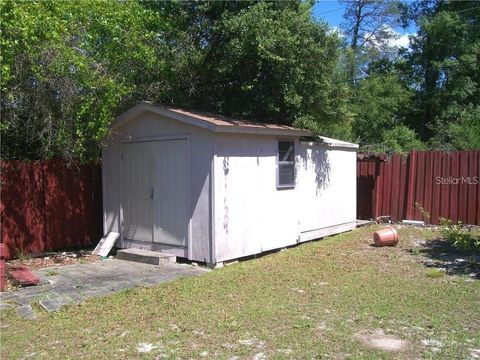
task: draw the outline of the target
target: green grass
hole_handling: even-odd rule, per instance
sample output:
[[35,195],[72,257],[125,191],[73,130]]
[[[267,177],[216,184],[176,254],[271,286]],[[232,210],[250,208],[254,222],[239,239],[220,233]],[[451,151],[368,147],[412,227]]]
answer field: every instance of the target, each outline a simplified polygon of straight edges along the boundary
[[[400,241],[398,247],[378,248],[370,246],[374,226],[310,243],[252,260],[233,264],[198,277],[185,278],[153,288],[140,288],[120,292],[108,297],[93,299],[51,315],[45,313],[36,321],[19,320],[11,311],[1,311],[1,359],[13,359],[26,357],[55,359],[152,358],[188,359],[208,358],[228,359],[235,356],[250,359],[262,353],[270,359],[337,358],[373,359],[381,358],[468,358],[473,350],[480,348],[480,281],[461,276],[428,277],[423,262],[426,254],[412,253],[412,240],[434,238],[438,235],[430,230],[403,227],[400,231]],[[409,347],[401,353],[390,353],[367,348],[355,334],[376,329],[409,341]],[[155,348],[148,353],[139,353],[137,348],[142,343],[152,344]],[[437,352],[430,346],[421,343],[435,339],[443,344]]]

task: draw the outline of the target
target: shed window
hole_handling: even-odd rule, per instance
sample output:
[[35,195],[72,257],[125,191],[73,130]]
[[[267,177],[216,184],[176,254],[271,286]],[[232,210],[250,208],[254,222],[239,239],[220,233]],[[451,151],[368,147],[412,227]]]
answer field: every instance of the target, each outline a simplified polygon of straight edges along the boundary
[[278,142],[277,169],[277,188],[290,188],[294,187],[295,183],[295,171],[294,142],[282,140]]

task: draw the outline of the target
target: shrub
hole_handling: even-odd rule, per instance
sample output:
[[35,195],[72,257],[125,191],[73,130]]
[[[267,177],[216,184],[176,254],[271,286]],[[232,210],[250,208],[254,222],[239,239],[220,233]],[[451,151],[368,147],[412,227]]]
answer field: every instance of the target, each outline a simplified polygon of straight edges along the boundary
[[399,125],[391,129],[383,131],[383,143],[386,147],[391,149],[395,152],[400,153],[407,153],[413,150],[423,150],[425,146],[418,137],[415,131],[403,125]]
[[464,250],[471,250],[476,249],[480,250],[480,235],[473,233],[463,226],[462,222],[454,223],[451,219],[440,218],[440,230],[443,237],[455,247]]

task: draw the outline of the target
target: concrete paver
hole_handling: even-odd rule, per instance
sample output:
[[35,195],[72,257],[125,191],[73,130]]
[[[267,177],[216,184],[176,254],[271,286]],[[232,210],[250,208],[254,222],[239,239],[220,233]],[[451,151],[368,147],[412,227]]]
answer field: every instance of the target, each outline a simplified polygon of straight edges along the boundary
[[120,290],[140,286],[153,286],[182,277],[203,274],[209,270],[205,268],[175,263],[162,263],[158,266],[115,259],[109,259],[101,261],[84,264],[71,265],[39,270],[35,272],[40,278],[43,285],[25,288],[17,291],[0,294],[0,308],[15,307],[17,314],[22,317],[28,319],[36,318],[31,305],[37,303],[49,312],[58,310],[63,306],[73,303],[77,303],[89,298],[108,295]]
[[18,316],[29,320],[33,320],[36,319],[36,316],[31,306],[29,305],[22,305],[24,306],[17,307],[15,310]]

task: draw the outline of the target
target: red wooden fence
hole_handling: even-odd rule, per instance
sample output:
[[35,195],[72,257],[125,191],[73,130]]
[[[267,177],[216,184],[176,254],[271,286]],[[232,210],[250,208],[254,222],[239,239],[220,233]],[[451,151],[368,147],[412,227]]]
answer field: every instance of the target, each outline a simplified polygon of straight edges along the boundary
[[[374,219],[380,216],[391,216],[393,221],[400,221],[404,219],[417,220],[422,220],[432,224],[438,224],[440,217],[447,218],[469,224],[480,224],[480,151],[467,151],[453,152],[431,151],[419,152],[413,151],[407,156],[395,154],[391,158],[359,155],[357,159],[357,218],[362,219]],[[421,208],[428,212],[430,216],[426,216]]]
[[80,247],[92,245],[100,239],[102,234],[102,194],[100,165],[81,165],[68,167],[63,161],[58,160],[25,162],[19,161],[0,161],[1,171],[1,200],[0,204],[1,220],[1,237],[6,246],[8,259],[22,254],[40,253],[45,251]]

